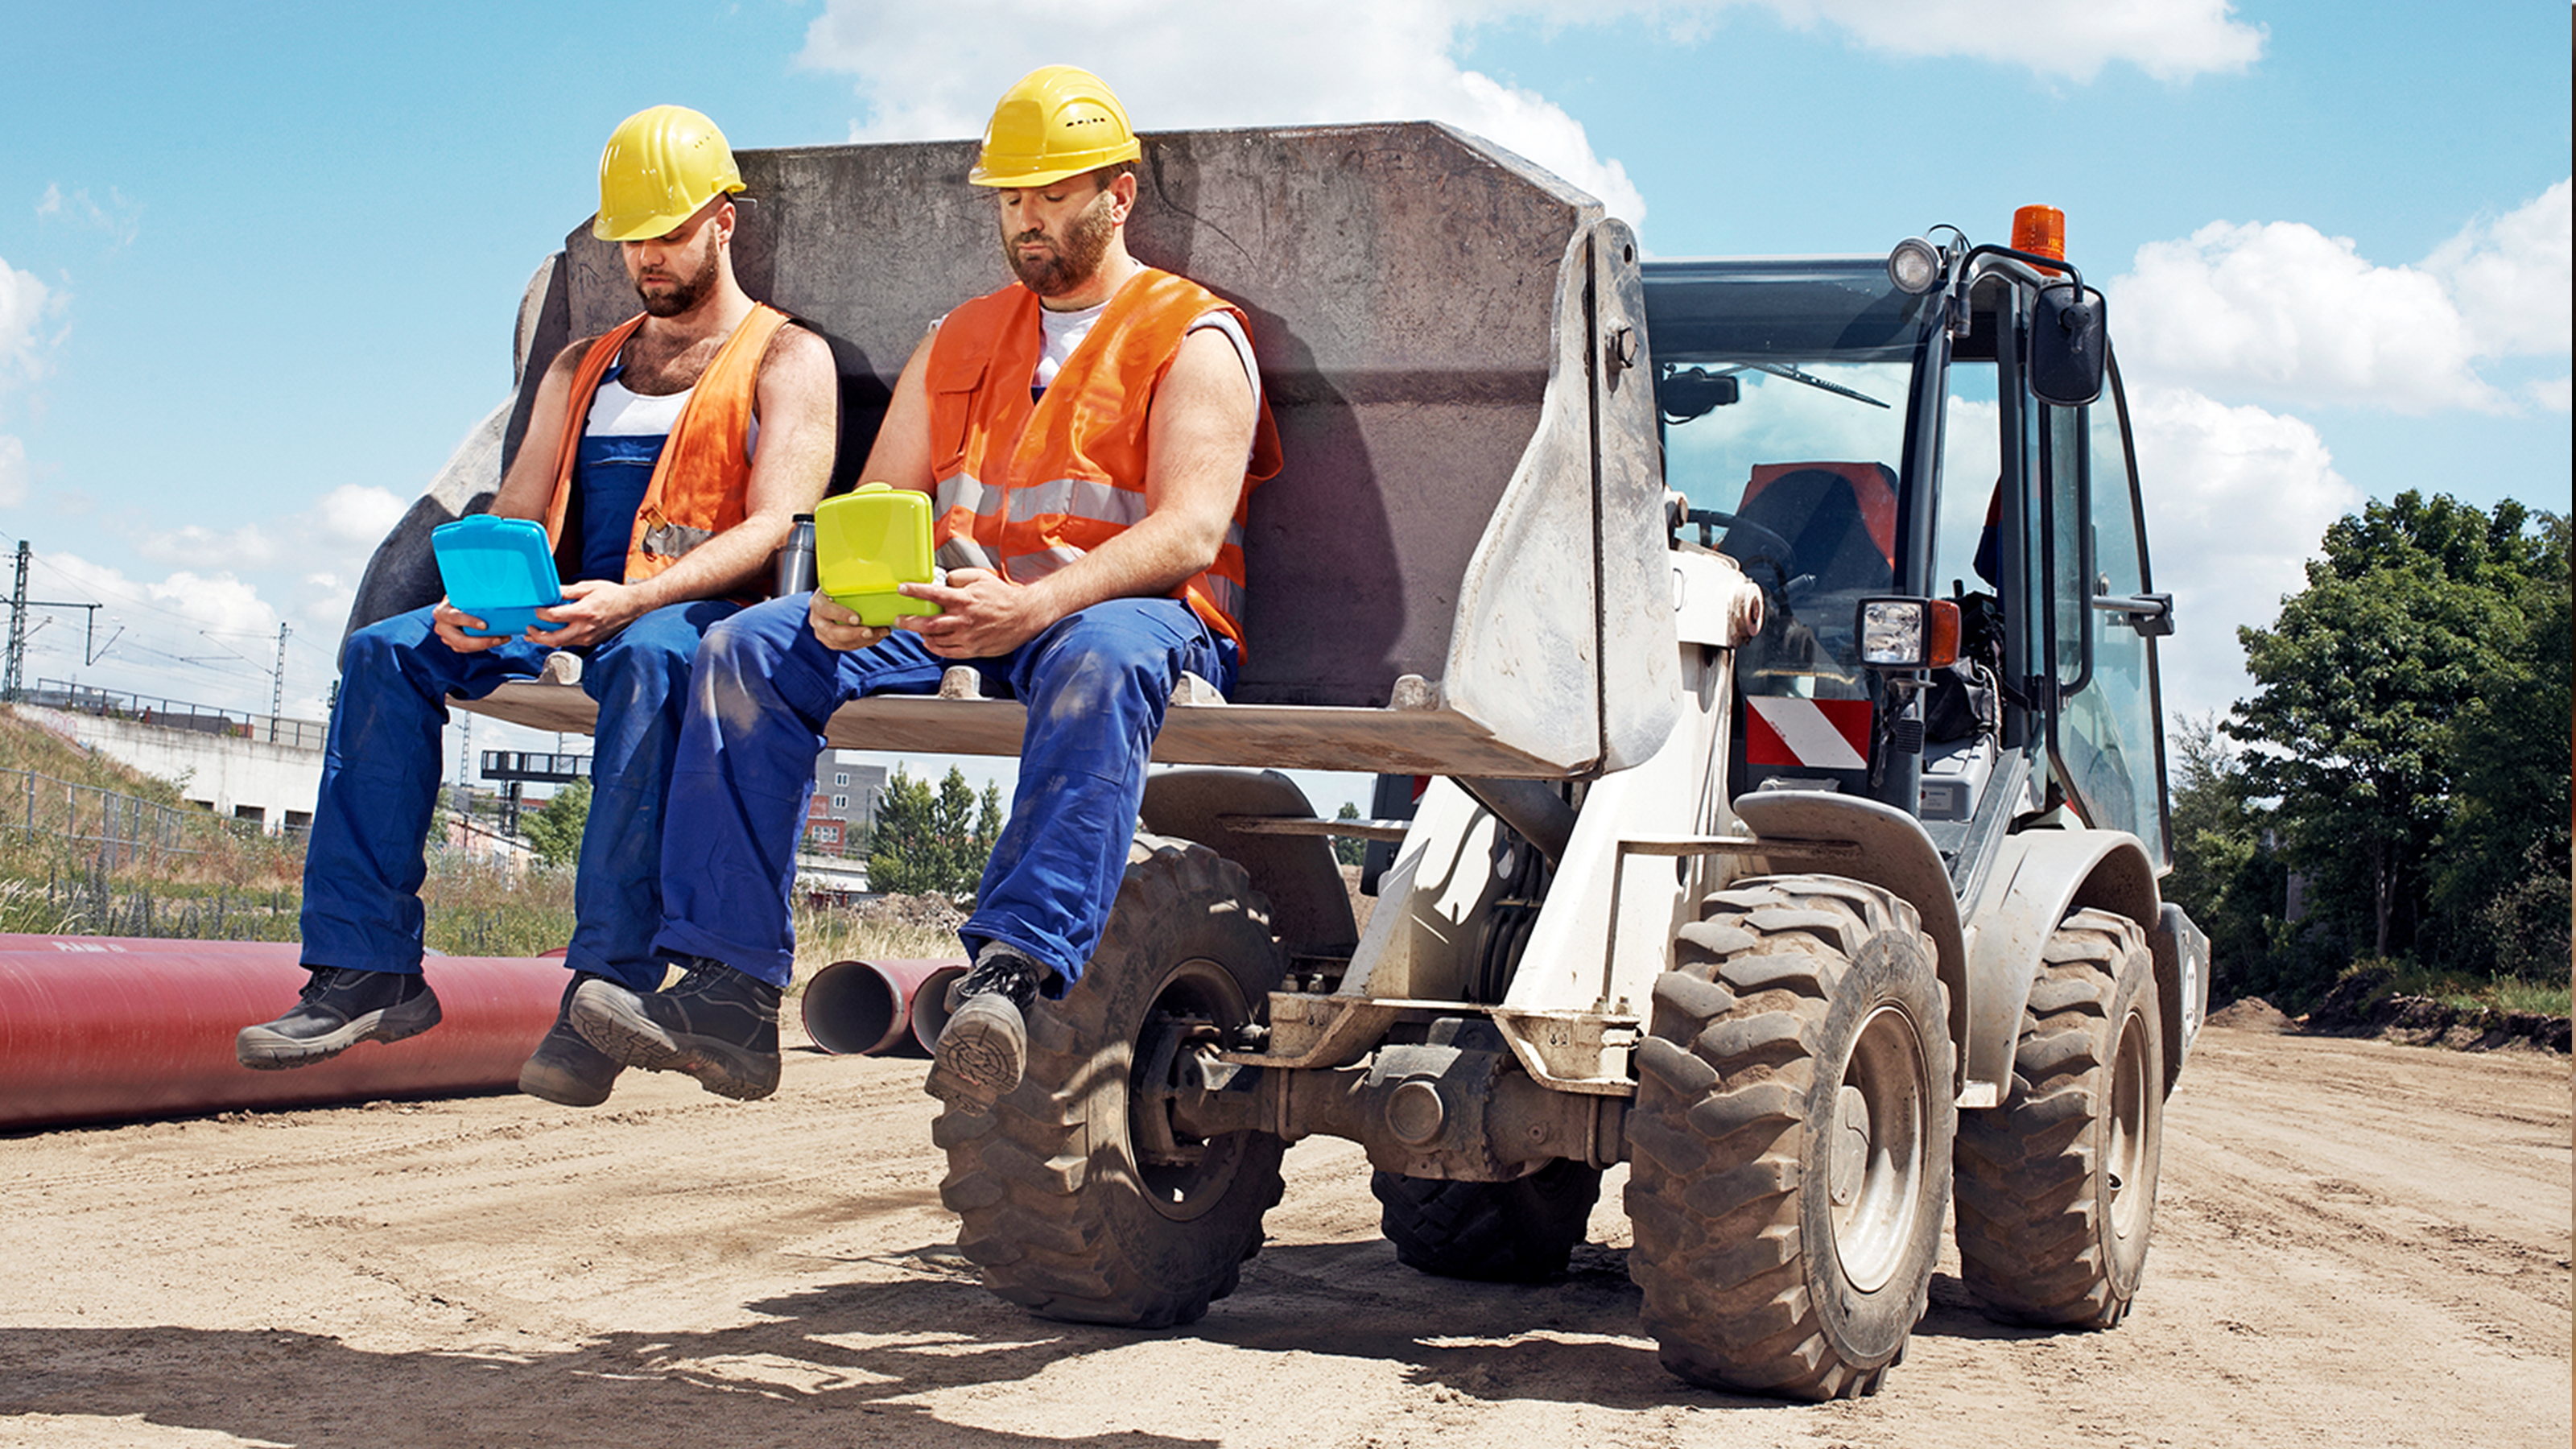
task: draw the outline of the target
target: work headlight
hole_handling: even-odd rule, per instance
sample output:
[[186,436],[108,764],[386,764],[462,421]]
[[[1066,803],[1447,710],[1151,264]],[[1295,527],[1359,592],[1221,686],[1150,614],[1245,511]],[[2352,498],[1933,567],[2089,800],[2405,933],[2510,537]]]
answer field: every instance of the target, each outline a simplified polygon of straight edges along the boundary
[[1857,627],[1862,663],[1870,667],[1902,670],[1945,666],[1957,661],[1960,635],[1960,610],[1953,601],[1902,597],[1863,598],[1858,604]]
[[1887,258],[1886,269],[1891,282],[1900,290],[1911,295],[1921,295],[1931,290],[1938,283],[1942,268],[1940,252],[1927,240],[1920,237],[1909,237],[1896,245]]

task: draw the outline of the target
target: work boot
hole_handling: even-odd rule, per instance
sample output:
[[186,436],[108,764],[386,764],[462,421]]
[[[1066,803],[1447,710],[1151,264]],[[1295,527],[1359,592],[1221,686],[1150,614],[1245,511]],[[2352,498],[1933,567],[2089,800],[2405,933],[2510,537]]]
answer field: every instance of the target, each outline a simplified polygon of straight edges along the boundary
[[299,992],[298,1004],[273,1021],[241,1029],[236,1038],[236,1060],[247,1069],[272,1070],[295,1068],[325,1061],[364,1041],[394,1042],[425,1032],[442,1020],[439,1002],[420,974],[309,966],[310,980]]
[[996,942],[984,947],[971,971],[951,989],[948,1003],[952,1013],[938,1043],[925,1090],[944,1101],[983,1112],[1018,1086],[1024,1074],[1028,1048],[1026,1013],[1031,1009],[1048,970]]
[[684,957],[678,961],[685,973],[680,983],[664,991],[637,993],[613,981],[597,978],[581,983],[573,994],[570,1017],[573,1028],[612,1061],[649,1070],[682,1072],[694,1077],[712,1093],[739,1100],[757,1100],[775,1092],[781,1076],[777,1023],[781,989],[706,958]]
[[584,982],[605,979],[591,972],[574,972],[564,990],[555,1022],[520,1071],[519,1085],[521,1092],[564,1106],[589,1107],[601,1104],[610,1094],[615,1077],[624,1069],[622,1063],[605,1055],[572,1027],[571,1014],[575,993]]

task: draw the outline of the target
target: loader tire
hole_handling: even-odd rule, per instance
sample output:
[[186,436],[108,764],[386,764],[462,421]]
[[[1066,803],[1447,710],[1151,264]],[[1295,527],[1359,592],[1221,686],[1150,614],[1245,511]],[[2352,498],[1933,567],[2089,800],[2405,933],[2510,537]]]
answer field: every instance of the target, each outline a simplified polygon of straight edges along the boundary
[[2097,1329],[2117,1326],[2135,1298],[2148,1249],[2160,1166],[2163,1083],[2161,1017],[2151,955],[2138,924],[2108,912],[2086,909],[2069,917],[2050,938],[2024,1014],[2009,1094],[1997,1108],[1964,1114],[1958,1139],[1956,1223],[1963,1279],[1989,1316],[2012,1323]]
[[1195,844],[1139,836],[1099,950],[1062,1001],[1039,1000],[1029,1014],[1030,1046],[1026,1076],[986,1114],[950,1104],[935,1122],[934,1137],[949,1159],[941,1200],[961,1218],[959,1245],[994,1293],[1052,1319],[1153,1328],[1195,1321],[1237,1286],[1240,1264],[1259,1249],[1263,1215],[1281,1196],[1281,1139],[1249,1130],[1179,1145],[1195,1160],[1146,1161],[1137,1150],[1130,1105],[1151,1053],[1139,1048],[1171,1030],[1197,1030],[1223,1041],[1248,1022],[1266,1019],[1267,995],[1283,974],[1284,958],[1269,929],[1269,910],[1240,867]]
[[1956,1115],[1945,990],[1914,908],[1878,887],[1828,876],[1754,878],[1710,897],[1654,987],[1649,1033],[1638,1048],[1639,1090],[1627,1127],[1633,1165],[1626,1200],[1635,1237],[1629,1263],[1665,1367],[1694,1385],[1816,1401],[1874,1393],[1924,1311],[1946,1209]]
[[1382,1229],[1404,1265],[1437,1276],[1493,1282],[1542,1282],[1564,1271],[1573,1246],[1581,1242],[1601,1188],[1601,1170],[1560,1158],[1537,1172],[1509,1182],[1447,1181],[1376,1170],[1370,1186],[1382,1205]]

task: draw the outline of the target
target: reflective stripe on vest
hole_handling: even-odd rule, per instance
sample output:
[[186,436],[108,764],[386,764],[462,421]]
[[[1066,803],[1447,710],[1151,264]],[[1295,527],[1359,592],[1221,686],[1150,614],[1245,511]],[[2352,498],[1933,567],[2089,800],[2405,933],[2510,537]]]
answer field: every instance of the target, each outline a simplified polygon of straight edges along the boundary
[[[1148,267],[1121,288],[1040,399],[1032,402],[1022,380],[1033,375],[1041,343],[1037,298],[1017,284],[961,305],[934,333],[929,373],[938,553],[947,567],[984,567],[1023,583],[1053,572],[1146,517],[1144,484],[1149,397],[1194,323],[1213,309],[1240,313],[1196,283]],[[1253,484],[1277,472],[1279,454],[1275,428],[1265,402],[1260,410],[1252,454],[1224,543],[1213,566],[1169,592],[1189,602],[1211,628],[1241,643],[1248,496]]]
[[[772,338],[788,319],[784,313],[757,303],[734,330],[700,378],[663,447],[631,528],[623,581],[633,583],[662,572],[699,544],[744,520],[751,465],[746,453],[759,369]],[[645,319],[640,314],[594,341],[576,370],[556,470],[556,486],[547,517],[548,540],[559,548],[570,499],[574,461],[589,409],[610,366]]]

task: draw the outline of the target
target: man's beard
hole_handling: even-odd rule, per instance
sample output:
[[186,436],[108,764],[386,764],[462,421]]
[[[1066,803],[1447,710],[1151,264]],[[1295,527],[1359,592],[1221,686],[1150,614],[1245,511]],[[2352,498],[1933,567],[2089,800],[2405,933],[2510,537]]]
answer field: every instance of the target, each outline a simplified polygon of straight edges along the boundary
[[1098,274],[1116,227],[1104,192],[1101,200],[1082,210],[1067,227],[1052,256],[1031,258],[1018,251],[1020,241],[1043,236],[1034,230],[1003,238],[1003,249],[1011,270],[1028,289],[1042,298],[1055,298],[1076,290]]
[[703,263],[692,277],[674,278],[669,291],[658,294],[646,290],[640,279],[636,284],[645,311],[655,317],[666,318],[681,315],[691,310],[710,293],[716,284],[719,260],[716,247],[709,245]]

